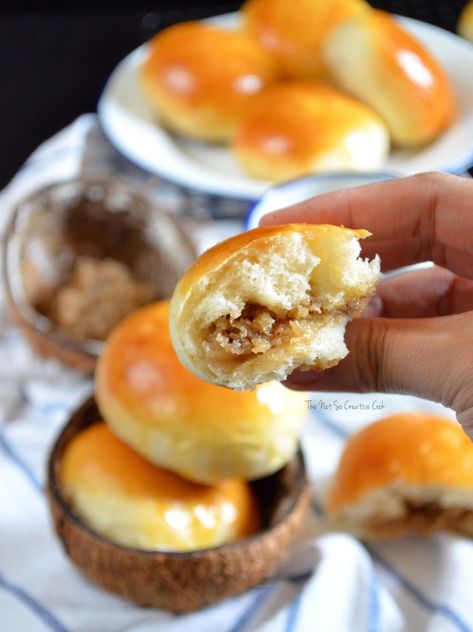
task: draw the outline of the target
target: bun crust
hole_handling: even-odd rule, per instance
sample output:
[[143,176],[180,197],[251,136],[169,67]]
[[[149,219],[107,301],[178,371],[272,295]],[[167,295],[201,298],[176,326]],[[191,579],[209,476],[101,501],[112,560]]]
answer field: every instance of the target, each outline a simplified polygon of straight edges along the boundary
[[340,86],[372,107],[385,121],[390,131],[393,142],[401,147],[413,147],[427,144],[446,129],[453,119],[455,110],[452,91],[445,72],[424,46],[411,35],[388,14],[381,11],[371,11],[359,15],[345,22],[332,31],[324,46],[324,55],[333,76]]
[[225,241],[206,252],[192,265],[177,285],[171,301],[171,334],[174,347],[182,362],[201,379],[239,390],[247,389],[271,379],[282,380],[297,367],[321,370],[335,365],[348,353],[343,339],[345,326],[351,316],[361,313],[379,277],[379,258],[370,262],[357,258],[360,252],[359,239],[369,236],[368,231],[326,225],[289,224],[255,229]]
[[274,61],[270,55],[244,34],[225,30],[198,22],[189,22],[173,26],[155,36],[149,45],[149,53],[141,68],[141,80],[147,100],[161,121],[173,130],[200,140],[217,142],[229,140],[232,136],[236,125],[252,98],[265,87],[277,79],[278,75]]
[[413,413],[390,416],[368,426],[348,440],[332,483],[327,503],[329,517],[334,525],[365,538],[390,537],[417,531],[423,533],[441,529],[447,529],[473,535],[473,444],[458,424],[437,416]]
[[381,167],[389,152],[389,133],[382,120],[371,109],[334,88],[301,81],[288,81],[269,87],[255,99],[240,122],[233,144],[233,149],[246,171],[254,177],[272,180],[286,180],[312,172],[343,169],[377,169]]
[[97,532],[120,544],[145,549],[182,551],[206,548],[247,537],[260,528],[259,508],[248,484],[235,478],[210,487],[189,482],[148,462],[117,438],[104,423],[97,423],[80,433],[68,444],[61,465],[61,483],[74,510]]
[[458,33],[463,37],[473,43],[473,0],[470,0],[465,6],[460,16],[458,26]]
[[202,382],[184,367],[177,357],[171,343],[169,333],[169,306],[167,300],[140,310],[121,323],[108,340],[96,372],[96,397],[103,418],[115,434],[150,461],[193,481],[211,484],[230,477],[253,479],[273,473],[290,461],[296,451],[302,422],[307,412],[302,394],[292,393],[277,383],[263,384],[255,392],[238,393]]
[[370,7],[362,0],[284,0],[247,0],[243,7],[244,27],[246,31],[275,56],[285,77],[316,79],[326,75],[326,71],[321,53],[322,42],[332,29],[344,20]]

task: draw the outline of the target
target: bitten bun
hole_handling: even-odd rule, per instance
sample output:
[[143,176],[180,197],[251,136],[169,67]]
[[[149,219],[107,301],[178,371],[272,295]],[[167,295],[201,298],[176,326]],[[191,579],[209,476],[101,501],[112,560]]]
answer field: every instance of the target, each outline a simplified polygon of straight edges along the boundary
[[463,37],[473,43],[473,0],[470,0],[465,6],[460,16],[458,24],[458,33]]
[[326,71],[321,51],[323,41],[333,28],[344,20],[362,11],[369,10],[369,6],[362,0],[248,0],[242,7],[245,31],[275,56],[282,71],[286,77],[316,79],[325,75]]
[[377,257],[371,262],[358,258],[360,251],[359,239],[369,236],[369,232],[328,225],[289,224],[255,229],[223,242],[204,253],[189,269],[177,285],[171,304],[171,333],[174,346],[182,362],[201,379],[238,390],[247,389],[272,379],[281,380],[296,368],[326,369],[338,363],[348,352],[344,342],[345,325],[352,316],[361,313],[379,277],[379,261]]
[[393,142],[400,147],[413,147],[426,145],[447,128],[454,116],[454,101],[447,75],[425,47],[411,35],[389,14],[379,11],[369,11],[346,21],[331,32],[324,45],[324,55],[333,76],[339,85],[372,107],[385,121],[390,131]]
[[67,446],[61,462],[61,485],[74,511],[96,532],[119,544],[143,549],[180,551],[207,548],[244,538],[256,532],[260,525],[260,512],[256,501],[248,484],[240,480],[232,479],[211,487],[204,486],[189,482],[148,462],[117,438],[104,423],[97,423],[79,433]]
[[383,419],[364,428],[349,440],[344,450],[328,496],[328,516],[333,525],[363,538],[397,537],[412,532],[428,533],[440,529],[456,531],[473,537],[473,444],[458,424],[431,414],[398,414]]
[[241,33],[229,31],[197,22],[189,22],[173,26],[155,36],[149,44],[149,52],[141,68],[141,78],[145,96],[160,121],[173,130],[200,140],[218,142],[230,139],[242,114],[253,97],[277,78],[276,66],[271,56],[250,38]]
[[234,151],[245,170],[254,177],[272,180],[286,180],[312,172],[332,170],[377,170],[383,165],[389,150],[389,132],[380,117],[371,109],[334,88],[301,81],[288,81],[270,87],[256,97],[239,124],[233,144]]
[[170,341],[168,301],[164,301],[140,310],[122,322],[108,339],[96,373],[96,397],[103,418],[117,436],[150,461],[193,481],[211,484],[230,477],[236,477],[250,480],[273,473],[290,461],[296,452],[302,422],[307,412],[303,394],[292,393],[277,383],[263,384],[255,392],[238,393],[202,382],[183,366],[177,357]]

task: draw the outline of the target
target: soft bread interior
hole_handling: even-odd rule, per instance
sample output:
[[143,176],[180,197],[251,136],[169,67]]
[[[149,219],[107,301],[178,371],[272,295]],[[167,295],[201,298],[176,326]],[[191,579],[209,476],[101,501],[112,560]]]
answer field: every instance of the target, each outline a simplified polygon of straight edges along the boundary
[[403,483],[394,483],[368,492],[356,503],[344,506],[329,514],[329,519],[332,526],[349,532],[361,538],[374,539],[396,537],[412,533],[428,534],[440,530],[452,531],[473,537],[473,496],[471,488],[451,488],[439,485],[410,485]]
[[273,379],[282,380],[297,367],[323,370],[336,364],[348,353],[344,340],[345,325],[352,316],[361,313],[379,277],[379,259],[370,261],[360,258],[359,234],[339,227],[320,226],[318,231],[284,231],[253,243],[237,251],[219,268],[201,279],[199,289],[186,305],[187,314],[181,314],[180,323],[187,323],[187,329],[181,332],[180,340],[186,356],[191,359],[193,371],[197,369],[204,378],[238,389],[244,389]]

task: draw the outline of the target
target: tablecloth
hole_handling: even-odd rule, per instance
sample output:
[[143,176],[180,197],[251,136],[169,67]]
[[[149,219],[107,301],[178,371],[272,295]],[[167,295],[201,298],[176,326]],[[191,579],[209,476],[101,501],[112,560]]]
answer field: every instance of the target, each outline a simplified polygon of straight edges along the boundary
[[[0,303],[0,632],[39,632],[44,630],[86,632],[152,631],[173,632],[396,632],[400,631],[473,632],[473,543],[465,538],[445,534],[428,539],[412,537],[395,541],[366,545],[345,534],[327,532],[324,523],[324,493],[347,437],[359,428],[382,415],[403,410],[427,410],[453,416],[439,405],[406,396],[311,393],[302,441],[313,492],[311,507],[302,531],[274,579],[239,596],[189,615],[179,615],[135,606],[100,590],[81,575],[66,557],[52,528],[44,493],[45,467],[50,447],[71,410],[92,391],[91,380],[35,356],[22,337],[9,322]],[[124,171],[129,177],[146,179],[145,175],[119,159],[100,133],[95,116],[87,114],[38,149],[0,197],[0,232],[16,199],[42,183],[76,174],[85,168]],[[204,227],[201,247],[221,237],[221,226]]]

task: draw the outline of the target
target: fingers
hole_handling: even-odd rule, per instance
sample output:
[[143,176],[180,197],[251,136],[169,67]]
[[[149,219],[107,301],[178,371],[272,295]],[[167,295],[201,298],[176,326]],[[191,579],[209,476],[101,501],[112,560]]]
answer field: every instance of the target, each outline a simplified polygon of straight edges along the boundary
[[448,317],[406,320],[379,318],[361,318],[353,320],[347,327],[346,340],[350,353],[338,366],[323,372],[294,372],[286,382],[287,386],[300,390],[407,393],[440,402],[461,412],[471,403],[471,359],[473,355],[473,320],[471,314],[461,314]]
[[441,316],[461,313],[473,310],[473,281],[456,275],[445,269],[437,267],[406,273],[384,281],[378,285],[376,299],[371,303],[370,315],[397,318],[423,318]]
[[261,223],[265,225],[292,222],[329,223],[356,228],[366,228],[374,234],[370,244],[366,244],[365,251],[374,251],[373,243],[383,260],[383,250],[389,251],[389,267],[431,259],[440,265],[465,276],[473,277],[473,181],[445,174],[423,174],[415,176],[340,191],[316,197],[286,209],[269,214],[263,218]]

